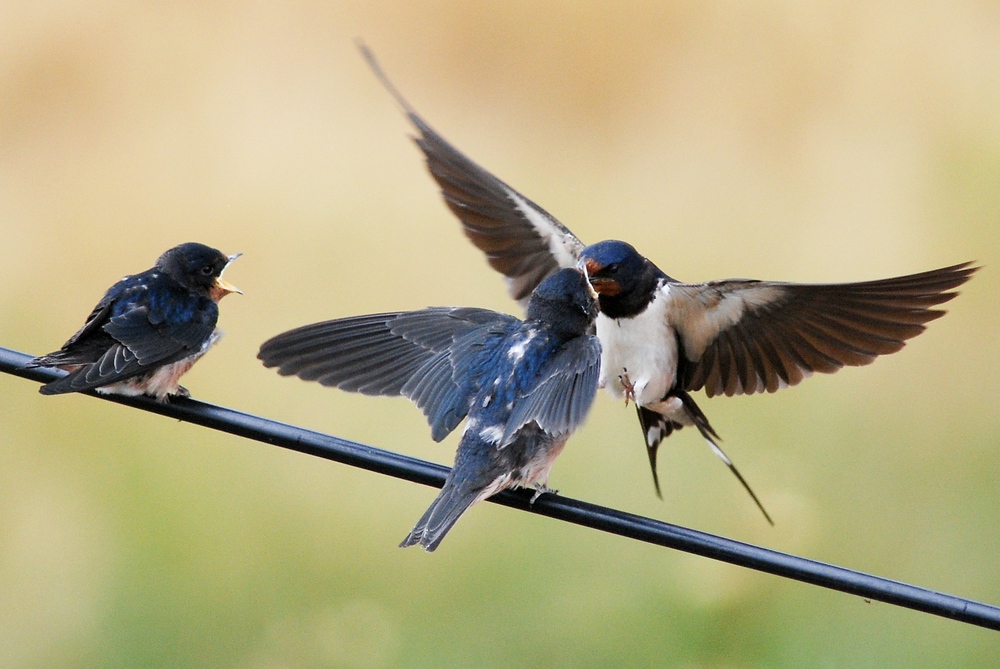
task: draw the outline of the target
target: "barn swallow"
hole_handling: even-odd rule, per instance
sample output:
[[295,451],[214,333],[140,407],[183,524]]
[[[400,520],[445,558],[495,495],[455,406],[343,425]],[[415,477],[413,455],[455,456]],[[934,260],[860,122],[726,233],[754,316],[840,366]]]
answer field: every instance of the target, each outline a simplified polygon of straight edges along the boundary
[[564,268],[542,281],[530,297],[525,320],[479,308],[436,308],[353,317],[309,325],[278,335],[262,345],[258,356],[267,367],[278,367],[277,372],[368,395],[405,396],[421,408],[429,423],[434,441],[440,441],[467,418],[453,467],[439,495],[400,546],[420,545],[432,552],[463,513],[475,503],[512,487],[535,487],[535,498],[544,492],[551,467],[571,434],[583,421],[597,391],[601,345],[591,332],[597,312],[596,296],[582,272]]
[[905,341],[925,330],[924,324],[945,314],[933,307],[957,296],[953,289],[965,283],[978,268],[964,263],[917,274],[874,281],[836,284],[803,284],[735,279],[689,284],[674,280],[625,242],[610,240],[587,246],[555,217],[458,151],[423,120],[389,80],[369,50],[359,44],[366,61],[417,130],[416,143],[450,210],[456,215],[470,241],[484,253],[490,265],[505,277],[511,297],[520,302],[547,276],[561,267],[577,266],[585,270],[600,299],[596,330],[603,347],[600,384],[617,397],[635,402],[658,497],[662,497],[655,463],[660,442],[675,430],[693,425],[732,471],[770,522],[759,500],[719,446],[719,437],[689,393],[704,389],[708,397],[769,392],[795,385],[813,372],[831,373],[843,367],[870,364],[876,357],[901,350]]
[[178,384],[179,379],[222,335],[216,327],[219,312],[217,303],[227,294],[240,291],[221,278],[223,271],[239,254],[227,256],[217,250],[198,243],[185,243],[170,249],[160,256],[154,267],[141,273],[125,277],[111,287],[92,311],[83,327],[66,342],[60,350],[32,359],[26,367],[55,367],[70,371],[68,375],[42,386],[40,392],[46,395],[92,390],[105,394],[147,395],[165,402],[169,396],[189,396],[189,391]]

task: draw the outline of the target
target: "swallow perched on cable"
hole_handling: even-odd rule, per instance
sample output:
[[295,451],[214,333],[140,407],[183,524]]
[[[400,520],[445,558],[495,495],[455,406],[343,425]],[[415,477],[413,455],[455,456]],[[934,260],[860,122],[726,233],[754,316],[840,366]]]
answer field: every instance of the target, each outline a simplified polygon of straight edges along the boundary
[[462,154],[428,125],[394,87],[366,46],[358,45],[371,68],[419,131],[415,139],[448,207],[458,217],[468,238],[485,254],[490,265],[505,276],[511,296],[521,302],[541,280],[561,267],[577,266],[585,270],[600,299],[596,331],[602,343],[601,385],[615,395],[635,402],[658,496],[660,491],[655,458],[661,441],[678,428],[694,425],[771,521],[756,496],[719,446],[720,439],[689,393],[703,388],[708,396],[771,392],[796,384],[813,372],[831,373],[843,367],[870,364],[877,356],[895,352],[945,312],[931,307],[949,301],[978,268],[964,263],[917,274],[874,281],[837,284],[800,284],[736,279],[687,284],[673,279],[624,241],[608,240],[587,247],[552,215]]
[[597,312],[594,292],[581,271],[563,268],[543,281],[530,296],[525,320],[477,308],[441,308],[360,316],[312,324],[279,335],[262,344],[258,358],[281,373],[367,395],[406,396],[422,409],[430,425],[433,439],[439,442],[467,418],[452,469],[439,495],[400,546],[422,545],[427,551],[435,550],[451,527],[471,505],[512,487],[536,487],[535,498],[545,491],[550,469],[572,432],[582,423],[597,391],[601,345],[591,332]]
[[125,277],[111,287],[92,311],[83,327],[66,342],[60,350],[32,359],[26,367],[58,367],[71,373],[40,387],[40,393],[47,395],[90,390],[105,394],[146,395],[165,402],[169,396],[189,396],[189,391],[178,384],[179,379],[222,335],[216,328],[219,300],[227,294],[240,291],[220,278],[227,265],[241,254],[226,256],[219,251],[199,243],[184,243],[163,253],[150,270]]

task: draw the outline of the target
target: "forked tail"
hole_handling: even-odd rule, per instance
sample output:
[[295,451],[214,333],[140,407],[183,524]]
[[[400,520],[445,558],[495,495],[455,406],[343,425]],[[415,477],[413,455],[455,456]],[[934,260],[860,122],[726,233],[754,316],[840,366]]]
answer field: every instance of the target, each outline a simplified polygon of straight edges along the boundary
[[431,552],[435,550],[463,513],[479,499],[481,491],[452,485],[450,479],[441,492],[407,536],[399,546],[403,548],[418,544],[424,547],[426,551]]
[[643,431],[657,495],[662,499],[656,464],[656,456],[660,443],[676,429],[689,425],[696,426],[713,451],[727,466],[751,497],[769,524],[773,526],[774,522],[758,498],[740,472],[718,444],[721,439],[710,424],[707,418],[689,394],[684,391],[675,391],[671,394],[680,399],[685,411],[686,422],[676,421],[658,412],[638,406],[639,421]]

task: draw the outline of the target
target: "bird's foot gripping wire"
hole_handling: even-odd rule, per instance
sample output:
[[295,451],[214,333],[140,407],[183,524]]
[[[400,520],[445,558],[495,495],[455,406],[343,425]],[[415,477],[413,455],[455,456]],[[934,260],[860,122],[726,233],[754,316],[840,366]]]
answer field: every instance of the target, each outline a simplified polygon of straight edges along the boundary
[[534,484],[535,491],[530,500],[529,499],[529,504],[533,505],[538,498],[543,494],[557,494],[558,490],[549,488],[543,484]]

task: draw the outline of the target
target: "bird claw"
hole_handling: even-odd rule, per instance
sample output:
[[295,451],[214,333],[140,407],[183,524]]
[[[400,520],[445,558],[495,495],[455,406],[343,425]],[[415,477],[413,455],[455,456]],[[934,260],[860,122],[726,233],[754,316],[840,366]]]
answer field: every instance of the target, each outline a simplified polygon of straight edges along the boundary
[[549,493],[550,494],[557,494],[559,490],[552,489],[543,484],[535,484],[535,491],[529,502],[530,505],[533,505],[538,498],[543,494]]
[[623,373],[618,376],[619,381],[623,387],[625,392],[625,405],[628,406],[630,401],[635,402],[634,386],[628,377],[627,370],[623,370]]

